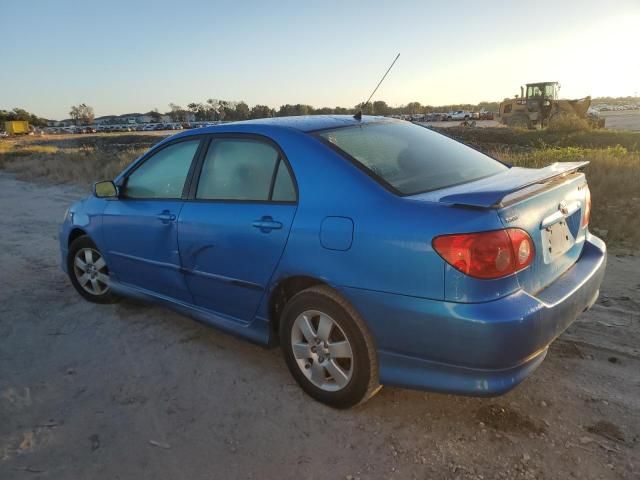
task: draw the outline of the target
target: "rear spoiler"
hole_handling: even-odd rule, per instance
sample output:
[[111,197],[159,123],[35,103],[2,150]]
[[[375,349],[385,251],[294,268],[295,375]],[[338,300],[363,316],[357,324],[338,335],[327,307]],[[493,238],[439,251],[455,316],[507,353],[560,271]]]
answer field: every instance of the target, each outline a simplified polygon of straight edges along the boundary
[[439,202],[455,205],[459,205],[483,208],[498,208],[505,197],[513,193],[536,184],[542,184],[556,178],[570,174],[588,165],[589,161],[579,162],[558,162],[540,169],[535,169],[516,167],[511,167],[508,171],[468,184],[463,192],[451,194],[439,198]]

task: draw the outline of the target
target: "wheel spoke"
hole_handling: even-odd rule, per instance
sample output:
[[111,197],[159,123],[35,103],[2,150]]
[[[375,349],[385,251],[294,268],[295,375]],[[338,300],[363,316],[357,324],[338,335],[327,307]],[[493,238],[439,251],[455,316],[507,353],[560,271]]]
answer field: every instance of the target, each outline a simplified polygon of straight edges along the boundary
[[295,359],[308,359],[312,357],[310,347],[310,345],[306,343],[297,343],[292,345],[293,352]]
[[317,335],[319,338],[325,341],[328,341],[333,325],[333,320],[325,315],[321,314],[319,318],[319,323]]
[[85,249],[84,252],[85,256],[85,260],[86,264],[90,265],[93,264],[93,254],[91,250],[89,249]]
[[302,315],[297,321],[299,327],[303,335],[307,342],[311,344],[315,342],[316,335],[308,315]]
[[326,368],[338,386],[342,388],[347,384],[349,379],[348,376],[336,362],[333,358],[326,363]]
[[83,286],[87,284],[87,283],[90,279],[90,275],[87,273],[86,273],[81,276],[78,279],[79,284]]
[[97,270],[100,270],[106,266],[106,264],[103,258],[101,257],[99,257],[97,261],[94,264]]
[[311,380],[316,386],[321,387],[325,380],[325,371],[324,367],[317,362],[314,361],[311,366]]
[[105,274],[101,273],[98,273],[96,279],[105,285],[109,286],[109,276]]
[[87,267],[87,265],[83,260],[76,256],[75,259],[75,264],[77,268],[84,272],[86,271]]
[[94,293],[100,293],[101,291],[101,289],[98,283],[98,282],[97,278],[91,278],[91,286]]
[[352,352],[349,343],[345,340],[341,341],[328,344],[328,348],[331,358],[352,358]]

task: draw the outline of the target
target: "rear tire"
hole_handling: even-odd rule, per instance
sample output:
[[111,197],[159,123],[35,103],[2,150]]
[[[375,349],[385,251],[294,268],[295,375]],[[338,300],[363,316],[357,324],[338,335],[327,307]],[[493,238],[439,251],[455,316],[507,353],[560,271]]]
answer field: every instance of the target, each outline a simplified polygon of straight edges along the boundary
[[364,322],[351,305],[335,292],[326,286],[315,286],[300,292],[288,301],[282,313],[280,328],[280,339],[284,357],[291,374],[304,391],[315,400],[335,408],[348,408],[368,400],[381,388],[378,382],[378,364],[374,341]]
[[91,302],[104,304],[113,303],[119,299],[111,292],[109,277],[109,270],[105,260],[98,248],[88,235],[84,235],[74,240],[70,246],[67,258],[67,271],[72,284],[76,290],[82,297]]

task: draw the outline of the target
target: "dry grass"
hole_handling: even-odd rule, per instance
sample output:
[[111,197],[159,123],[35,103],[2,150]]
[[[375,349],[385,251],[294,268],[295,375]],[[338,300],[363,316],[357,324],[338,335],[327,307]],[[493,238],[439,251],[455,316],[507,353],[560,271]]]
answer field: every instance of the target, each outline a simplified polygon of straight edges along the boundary
[[592,129],[589,123],[585,118],[581,118],[575,115],[561,115],[559,118],[555,119],[549,123],[548,130],[551,132],[567,132],[590,131]]
[[489,128],[474,128],[455,127],[451,128],[433,128],[434,130],[485,151],[491,151],[502,148],[526,151],[548,147],[577,147],[593,149],[622,146],[629,151],[640,151],[640,132],[624,131],[615,131],[603,129],[571,131],[567,132],[555,131],[549,129],[539,130],[528,130],[499,127]]
[[118,150],[89,146],[70,148],[61,148],[56,146],[28,145],[19,147],[15,145],[12,149],[0,148],[0,169],[11,172],[16,174],[17,178],[26,180],[41,179],[46,179],[58,182],[69,182],[84,185],[88,185],[98,180],[114,178],[122,169],[146,150],[145,148],[126,147]]

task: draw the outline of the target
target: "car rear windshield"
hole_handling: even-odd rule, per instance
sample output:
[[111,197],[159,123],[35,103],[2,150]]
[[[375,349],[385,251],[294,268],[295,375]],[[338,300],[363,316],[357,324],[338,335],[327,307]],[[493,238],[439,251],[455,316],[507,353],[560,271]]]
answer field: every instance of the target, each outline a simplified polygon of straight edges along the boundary
[[317,134],[370,171],[373,175],[403,195],[410,195],[439,189],[472,181],[499,173],[508,167],[484,154],[434,131],[413,124],[402,122],[382,122],[365,124],[321,131]]

